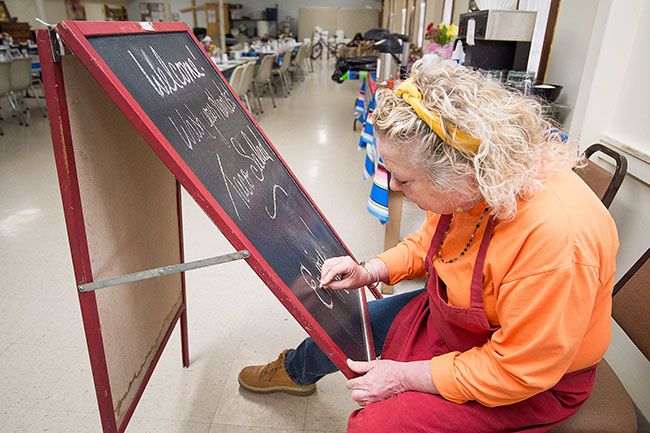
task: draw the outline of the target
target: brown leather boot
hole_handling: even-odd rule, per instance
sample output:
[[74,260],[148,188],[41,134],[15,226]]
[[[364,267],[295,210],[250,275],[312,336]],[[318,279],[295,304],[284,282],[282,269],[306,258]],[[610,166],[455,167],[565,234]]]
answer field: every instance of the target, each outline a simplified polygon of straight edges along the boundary
[[288,349],[279,354],[279,358],[274,361],[265,365],[249,366],[242,369],[238,378],[239,384],[244,388],[257,393],[264,393],[283,392],[294,395],[301,396],[307,396],[312,394],[317,389],[315,384],[304,386],[296,384],[289,376],[284,366],[285,356],[293,349]]

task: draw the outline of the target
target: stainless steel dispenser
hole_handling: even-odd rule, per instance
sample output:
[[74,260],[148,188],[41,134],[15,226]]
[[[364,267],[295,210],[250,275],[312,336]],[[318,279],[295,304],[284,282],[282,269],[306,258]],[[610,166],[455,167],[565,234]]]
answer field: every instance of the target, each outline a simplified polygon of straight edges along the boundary
[[379,53],[377,64],[377,79],[381,81],[393,79],[399,79],[400,75],[400,68],[402,65],[407,66],[403,63],[404,55],[404,43],[400,35],[390,34],[392,35],[386,35],[385,38],[375,43],[375,47]]
[[399,66],[391,53],[380,53],[377,62],[377,79],[380,81],[384,81],[393,79],[397,79],[399,76]]

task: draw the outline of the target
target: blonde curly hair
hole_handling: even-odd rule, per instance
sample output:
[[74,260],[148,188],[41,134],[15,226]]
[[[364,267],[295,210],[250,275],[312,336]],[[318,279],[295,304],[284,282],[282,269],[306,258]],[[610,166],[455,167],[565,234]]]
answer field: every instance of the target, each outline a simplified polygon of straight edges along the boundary
[[415,112],[411,106],[389,89],[379,90],[377,96],[378,105],[371,118],[375,132],[390,151],[408,157],[415,167],[423,169],[437,190],[458,195],[469,201],[484,199],[495,217],[502,220],[511,220],[516,216],[518,200],[530,198],[548,176],[558,171],[575,166],[578,160],[572,146],[563,143],[559,132],[551,121],[545,117],[540,102],[509,90],[498,83],[485,80],[479,73],[450,62],[444,62],[433,67],[426,67],[420,60],[412,67],[411,78],[422,94],[422,101],[428,110],[441,116],[444,131],[453,126],[469,133],[480,140],[479,151],[475,154],[457,150],[445,143]]

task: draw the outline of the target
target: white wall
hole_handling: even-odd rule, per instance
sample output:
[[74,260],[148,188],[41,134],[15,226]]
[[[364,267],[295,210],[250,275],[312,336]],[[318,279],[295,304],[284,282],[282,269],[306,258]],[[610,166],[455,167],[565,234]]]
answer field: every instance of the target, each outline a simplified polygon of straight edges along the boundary
[[330,31],[333,35],[335,31],[342,30],[347,37],[352,37],[358,33],[364,33],[370,29],[379,27],[379,10],[371,8],[348,8],[319,7],[315,8],[299,8],[298,40],[302,40],[306,38],[311,38],[315,28],[317,26]]
[[[575,106],[573,115],[568,125],[571,138],[578,141],[582,149],[595,142],[602,141],[605,135],[617,135],[624,127],[631,131],[628,136],[621,135],[615,139],[642,147],[647,137],[650,110],[646,106],[648,94],[646,80],[639,70],[646,71],[650,68],[650,58],[647,47],[650,42],[646,24],[650,16],[650,0],[601,0],[596,3],[591,0],[562,1],[549,66],[548,80],[570,86],[564,98]],[[617,275],[619,279],[650,245],[650,185],[636,178],[650,179],[650,165],[626,154],[633,173],[627,176],[610,209],[617,225],[621,245],[617,259]],[[612,342],[606,357],[619,376],[638,407],[646,419],[650,418],[650,362],[643,356],[615,322]],[[627,119],[625,113],[628,108],[639,112],[637,117]],[[612,168],[605,161],[597,160],[603,167]],[[638,431],[648,431],[646,424]]]
[[[382,2],[379,0],[234,0],[230,3],[242,4],[246,10],[264,10],[268,7],[274,7],[278,4],[278,21],[282,20],[287,16],[293,17],[293,31],[297,33],[298,29],[299,7],[342,7],[361,8],[370,7],[378,10]],[[182,8],[190,6],[190,0],[166,0],[170,5],[171,12],[177,12]],[[132,10],[137,13],[134,19],[139,19],[139,6],[140,0],[129,0],[129,15],[132,16]],[[192,13],[181,14],[180,19],[192,27]],[[205,12],[199,11],[197,15],[198,26],[205,26]],[[199,5],[205,3],[202,1],[196,1]],[[217,3],[218,0],[207,1]]]
[[557,102],[570,106],[572,110],[567,119],[565,126],[571,122],[587,56],[598,5],[603,0],[573,0],[569,1],[561,1],[552,47],[545,80],[548,83],[558,84],[564,87]]
[[629,143],[650,156],[650,110],[647,105],[650,100],[650,88],[647,84],[647,79],[650,68],[650,31],[647,26],[650,19],[650,2],[645,1],[639,15],[635,28],[627,28],[631,37],[628,42],[629,60],[625,68],[624,78],[620,80],[621,88],[619,97],[612,117],[605,131],[608,135],[622,142]]

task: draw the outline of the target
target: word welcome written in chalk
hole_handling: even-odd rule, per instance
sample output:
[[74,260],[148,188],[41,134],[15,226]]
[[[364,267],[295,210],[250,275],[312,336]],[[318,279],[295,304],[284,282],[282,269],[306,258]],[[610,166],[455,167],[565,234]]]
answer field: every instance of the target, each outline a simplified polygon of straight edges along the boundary
[[[197,66],[195,62],[196,58],[188,46],[184,46],[190,57],[180,60],[174,62],[170,61],[164,61],[153,47],[149,46],[153,60],[143,48],[137,51],[138,56],[131,50],[126,50],[146,78],[149,83],[161,97],[172,94],[198,79],[206,76],[205,69],[201,66]],[[141,58],[139,62],[137,57]]]

